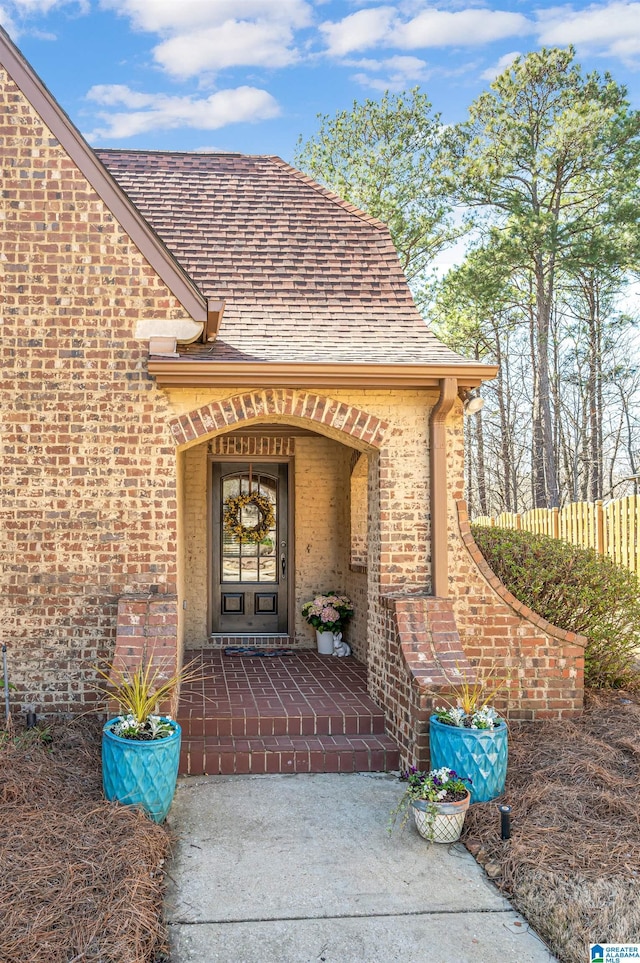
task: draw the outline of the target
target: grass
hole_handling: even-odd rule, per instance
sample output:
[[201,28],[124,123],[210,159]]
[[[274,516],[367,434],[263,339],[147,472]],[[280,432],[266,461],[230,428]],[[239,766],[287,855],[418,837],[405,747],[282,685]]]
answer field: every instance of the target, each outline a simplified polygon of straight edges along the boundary
[[501,801],[512,806],[512,839],[502,842],[496,801],[472,806],[467,816],[463,841],[514,905],[523,914],[562,963],[583,963],[588,957],[588,943],[637,943],[640,935],[640,904],[637,899],[640,868],[640,698],[637,692],[589,690],[585,710],[580,719],[510,726],[508,781]]

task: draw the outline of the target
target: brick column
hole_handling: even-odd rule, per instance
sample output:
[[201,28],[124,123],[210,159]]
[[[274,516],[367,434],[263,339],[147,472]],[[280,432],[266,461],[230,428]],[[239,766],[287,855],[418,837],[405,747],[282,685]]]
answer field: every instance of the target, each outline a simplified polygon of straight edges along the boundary
[[[150,660],[154,668],[160,668],[162,677],[169,678],[175,674],[178,668],[177,628],[178,624],[177,595],[130,594],[121,596],[118,601],[116,648],[112,664],[119,670],[132,672],[142,664],[146,665]],[[176,690],[169,706],[165,707],[166,711],[175,716],[179,694]]]
[[399,592],[383,596],[383,603],[387,612],[388,676],[384,699],[389,731],[401,746],[402,765],[415,765],[421,769],[429,768],[429,718],[438,699],[438,694],[450,689],[451,685],[462,678],[472,681],[476,674],[465,656],[457,629],[451,600],[434,597],[425,592],[406,594]]

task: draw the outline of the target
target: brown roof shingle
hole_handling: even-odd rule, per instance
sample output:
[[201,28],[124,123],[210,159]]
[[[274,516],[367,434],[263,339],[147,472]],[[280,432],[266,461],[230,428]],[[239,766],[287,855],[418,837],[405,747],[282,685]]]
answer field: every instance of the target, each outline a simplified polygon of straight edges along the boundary
[[417,311],[386,226],[343,201],[277,157],[216,153],[194,153],[97,150],[97,155],[205,296],[227,302],[217,341],[213,345],[194,346],[180,353],[220,361],[435,364],[466,364],[466,360],[444,346],[431,333]]

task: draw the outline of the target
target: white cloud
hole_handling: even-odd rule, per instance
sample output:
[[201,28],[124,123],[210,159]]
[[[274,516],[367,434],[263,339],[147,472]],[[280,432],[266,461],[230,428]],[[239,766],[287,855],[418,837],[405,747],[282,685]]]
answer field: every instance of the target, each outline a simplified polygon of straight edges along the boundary
[[517,51],[513,51],[502,56],[495,64],[488,68],[480,74],[481,78],[490,81],[492,81],[511,66],[511,65],[517,57],[521,56],[521,52]]
[[19,32],[18,28],[12,17],[4,6],[0,6],[0,24],[12,38],[16,38],[18,36]]
[[109,84],[93,85],[85,96],[90,100],[103,106],[123,106],[133,109],[142,109],[153,106],[157,102],[159,95],[135,92],[125,85]]
[[624,63],[634,69],[638,67],[638,60],[640,53],[640,35],[636,33],[635,35],[620,38],[610,44],[602,53],[614,56],[618,58]]
[[312,21],[312,10],[307,0],[101,0],[101,6],[129,19],[135,28],[157,34],[163,38],[153,52],[157,63],[175,77],[184,79],[205,71],[214,71],[235,66],[262,66],[281,67],[296,62],[298,56],[295,46],[295,31],[310,25]]
[[416,57],[408,55],[399,55],[379,60],[367,58],[352,60],[344,60],[346,66],[358,67],[369,71],[378,72],[385,70],[392,69],[403,70],[408,76],[415,75],[422,70],[426,65],[425,61]]
[[406,49],[416,49],[426,47],[461,46],[475,46],[512,36],[523,35],[532,31],[534,25],[523,15],[499,10],[493,11],[485,9],[468,9],[450,12],[431,8],[423,11],[407,22],[397,27],[393,34],[392,42]]
[[273,118],[279,114],[279,105],[267,91],[247,86],[219,91],[205,98],[172,96],[140,93],[122,85],[98,85],[89,90],[87,97],[99,105],[109,107],[124,107],[128,110],[115,112],[101,111],[97,115],[105,124],[86,135],[91,142],[109,139],[122,139],[151,131],[172,129],[181,127],[205,130],[215,130],[233,123],[258,121]]
[[615,56],[626,62],[632,61],[640,52],[640,3],[615,1],[604,4],[594,4],[579,11],[575,11],[569,7],[556,7],[549,11],[539,11],[539,43],[548,46],[562,46],[573,44],[579,49]]
[[[13,38],[17,38],[23,30],[22,25],[26,19],[45,15],[55,8],[65,6],[75,6],[79,13],[85,14],[89,12],[89,0],[8,0],[0,6],[0,24]],[[54,35],[49,33],[30,29],[29,34],[46,40],[55,39]]]
[[135,27],[146,31],[168,35],[190,31],[197,27],[217,26],[231,20],[278,22],[300,28],[310,24],[312,17],[311,8],[307,0],[99,0],[102,8],[114,10],[117,14],[130,18]]
[[352,52],[377,46],[389,33],[391,26],[397,15],[395,8],[388,6],[381,6],[375,8],[365,9],[352,14],[337,22],[326,21],[320,25],[320,30],[325,37],[328,45],[328,52],[334,56],[343,56]]
[[[413,4],[407,5],[370,7],[351,14],[339,21],[322,23],[319,28],[325,37],[330,55],[339,57],[355,51],[381,46],[412,50],[430,47],[463,46],[474,46],[510,37],[534,32],[534,23],[522,14],[505,11],[471,7],[453,11]],[[419,10],[415,16],[406,17],[409,11]]]
[[[345,61],[345,65],[360,68],[361,72],[355,74],[353,79],[363,86],[382,91],[400,92],[408,86],[424,82],[428,79],[431,73],[426,62],[416,57],[399,55],[379,60],[365,59],[354,61]],[[377,74],[382,76],[373,76]]]
[[295,62],[297,55],[291,44],[294,36],[287,25],[261,22],[257,23],[230,21],[218,26],[178,35],[155,47],[154,56],[157,62],[173,76],[183,79],[196,75],[204,71],[215,71],[234,66],[250,66],[283,67]]

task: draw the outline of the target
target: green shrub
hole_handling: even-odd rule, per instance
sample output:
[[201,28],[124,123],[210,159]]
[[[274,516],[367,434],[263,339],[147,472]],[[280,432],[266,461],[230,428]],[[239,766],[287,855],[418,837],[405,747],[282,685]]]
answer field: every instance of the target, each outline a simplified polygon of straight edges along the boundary
[[585,653],[585,683],[591,686],[602,688],[639,687],[638,660],[640,653],[640,587],[636,575],[587,549],[582,549],[554,539],[519,531],[472,526],[473,536],[490,567],[514,596],[557,627],[584,635],[589,639]]

